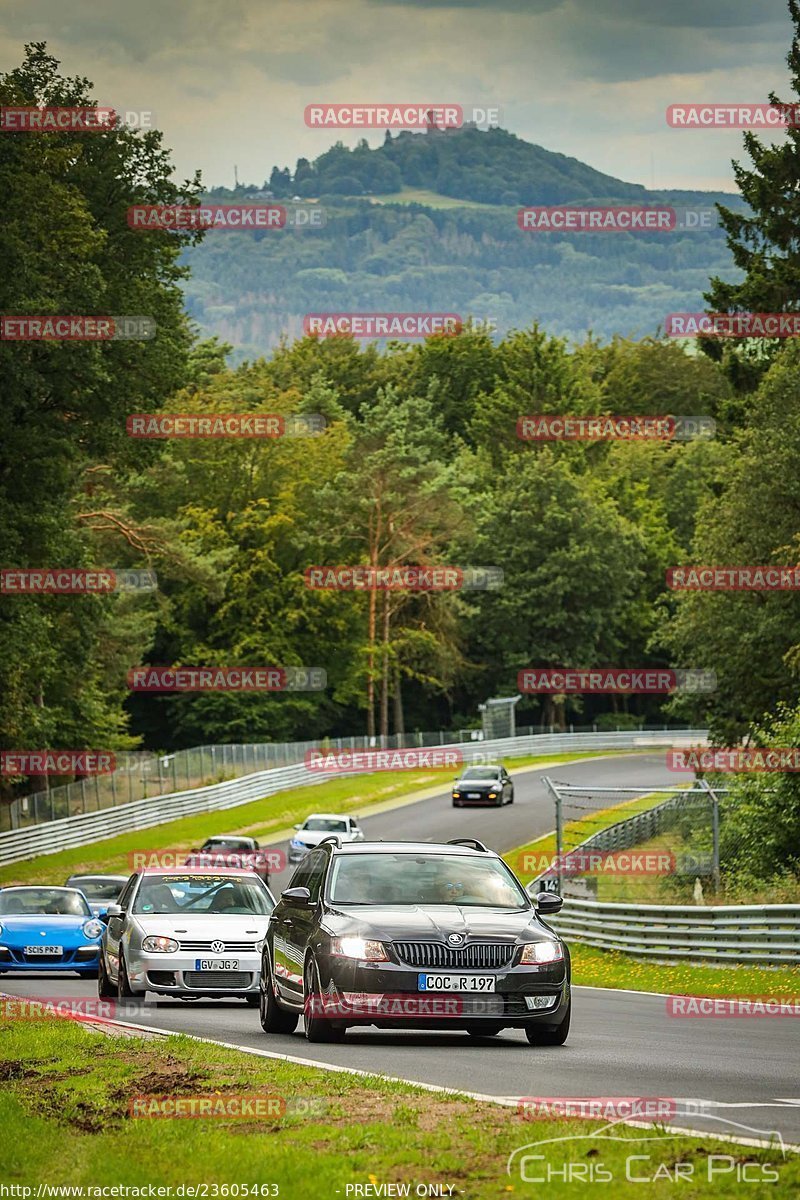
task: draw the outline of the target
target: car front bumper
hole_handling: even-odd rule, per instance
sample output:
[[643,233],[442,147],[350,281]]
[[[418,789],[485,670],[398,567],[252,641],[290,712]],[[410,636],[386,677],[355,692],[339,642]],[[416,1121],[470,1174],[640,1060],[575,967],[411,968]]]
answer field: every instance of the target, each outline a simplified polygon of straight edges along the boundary
[[212,957],[194,952],[170,954],[141,954],[129,957],[129,951],[126,955],[126,966],[130,983],[137,990],[147,990],[166,995],[187,995],[220,997],[245,995],[258,992],[260,975],[260,953],[232,953],[229,957],[237,961],[237,970],[198,970],[197,959]]
[[62,955],[57,957],[43,956],[26,956],[22,945],[17,946],[6,944],[0,945],[0,972],[68,972],[97,970],[99,963],[99,942],[83,944],[71,947],[65,946]]
[[[567,1014],[571,993],[568,960],[539,966],[519,966],[497,971],[439,971],[429,968],[415,968],[393,963],[369,963],[335,957],[318,959],[323,992],[319,1013],[352,1024],[374,1024],[382,1027],[461,1028],[482,1024],[522,1028],[532,1023],[554,1026]],[[495,979],[495,991],[489,993],[419,991],[419,974],[444,974],[489,975]],[[547,1008],[531,1009],[526,997],[552,1000]]]

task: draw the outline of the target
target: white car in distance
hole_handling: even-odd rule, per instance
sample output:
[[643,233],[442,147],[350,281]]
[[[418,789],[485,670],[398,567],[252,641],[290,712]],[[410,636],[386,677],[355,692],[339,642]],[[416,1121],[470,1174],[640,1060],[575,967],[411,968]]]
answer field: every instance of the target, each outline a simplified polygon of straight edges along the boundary
[[328,836],[337,835],[342,843],[365,841],[364,834],[355,817],[341,814],[316,813],[311,815],[301,824],[293,826],[297,832],[290,842],[288,860],[290,864],[299,863],[308,851],[316,846]]

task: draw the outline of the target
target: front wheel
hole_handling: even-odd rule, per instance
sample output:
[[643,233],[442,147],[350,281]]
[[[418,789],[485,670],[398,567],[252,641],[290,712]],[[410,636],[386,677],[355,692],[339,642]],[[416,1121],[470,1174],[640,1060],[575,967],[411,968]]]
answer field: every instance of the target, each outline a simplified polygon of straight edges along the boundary
[[466,1030],[469,1036],[473,1038],[493,1037],[499,1034],[502,1028],[502,1025],[485,1024],[475,1023],[467,1026]]
[[[313,959],[308,959],[304,974],[304,1016],[305,1036],[308,1041],[314,1043],[341,1043],[344,1039],[346,1030],[344,1026],[335,1024],[326,1018],[322,1018],[314,1013],[314,983],[318,976]],[[321,997],[321,988],[317,989],[316,996]]]
[[260,1021],[263,1031],[269,1033],[290,1034],[294,1032],[298,1023],[299,1015],[285,1010],[278,1005],[274,992],[270,968],[265,955],[262,962],[259,997],[259,1009]]
[[253,1007],[260,1006],[260,993],[252,993],[244,996],[245,1001],[249,1006]]
[[106,970],[105,957],[102,950],[99,957],[98,982],[98,997],[101,999],[111,999],[116,998],[117,993],[116,989],[109,978]]
[[528,1042],[533,1045],[546,1046],[564,1045],[570,1029],[571,1007],[571,1001],[561,1022],[556,1027],[550,1027],[533,1024],[528,1025],[525,1030]]
[[140,998],[145,995],[144,991],[135,991],[131,986],[123,956],[120,953],[118,972],[117,997],[120,1001]]

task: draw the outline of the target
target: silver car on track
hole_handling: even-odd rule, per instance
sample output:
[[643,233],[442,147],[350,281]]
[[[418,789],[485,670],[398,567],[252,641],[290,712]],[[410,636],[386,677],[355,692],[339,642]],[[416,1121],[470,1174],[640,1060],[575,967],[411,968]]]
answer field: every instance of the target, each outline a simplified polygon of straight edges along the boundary
[[239,997],[254,1005],[258,1005],[261,952],[275,898],[255,872],[239,868],[197,867],[171,869],[147,868],[132,874],[117,900],[101,918],[106,927],[102,937],[97,991],[101,998],[142,999],[147,991],[186,999],[198,997]]

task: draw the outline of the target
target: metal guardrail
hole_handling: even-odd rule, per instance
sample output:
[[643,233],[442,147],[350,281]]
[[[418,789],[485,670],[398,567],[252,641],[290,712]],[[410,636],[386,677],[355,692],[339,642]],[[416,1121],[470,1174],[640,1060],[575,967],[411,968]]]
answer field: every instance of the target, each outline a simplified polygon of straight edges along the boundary
[[[302,763],[307,752],[321,746],[318,740],[281,743],[233,743],[204,745],[162,754],[138,751],[116,753],[117,768],[113,772],[81,778],[69,783],[47,786],[43,790],[16,796],[9,801],[0,801],[0,833],[114,807],[183,790],[191,790],[258,772]],[[352,750],[424,748],[485,740],[480,729],[417,731],[400,734],[327,738],[322,741],[323,748],[337,751]],[[536,736],[555,733],[554,728],[520,727],[513,736]],[[595,725],[575,728],[571,723],[568,732],[621,732],[617,730],[601,730]]]
[[[213,785],[132,802],[115,807],[64,818],[0,834],[0,866],[96,842],[116,835],[156,826],[183,816],[228,809],[295,787],[321,783],[334,777],[329,773],[311,771],[303,763],[262,771]],[[597,749],[637,750],[663,746],[695,745],[706,740],[707,730],[667,730],[663,731],[630,731],[615,733],[536,734],[492,741],[451,743],[448,748],[460,751],[465,761],[489,761],[516,756]]]
[[561,936],[606,950],[618,950],[637,957],[663,960],[686,959],[759,964],[800,964],[800,904],[691,907],[693,906],[608,903],[566,898],[561,913],[547,919]]

